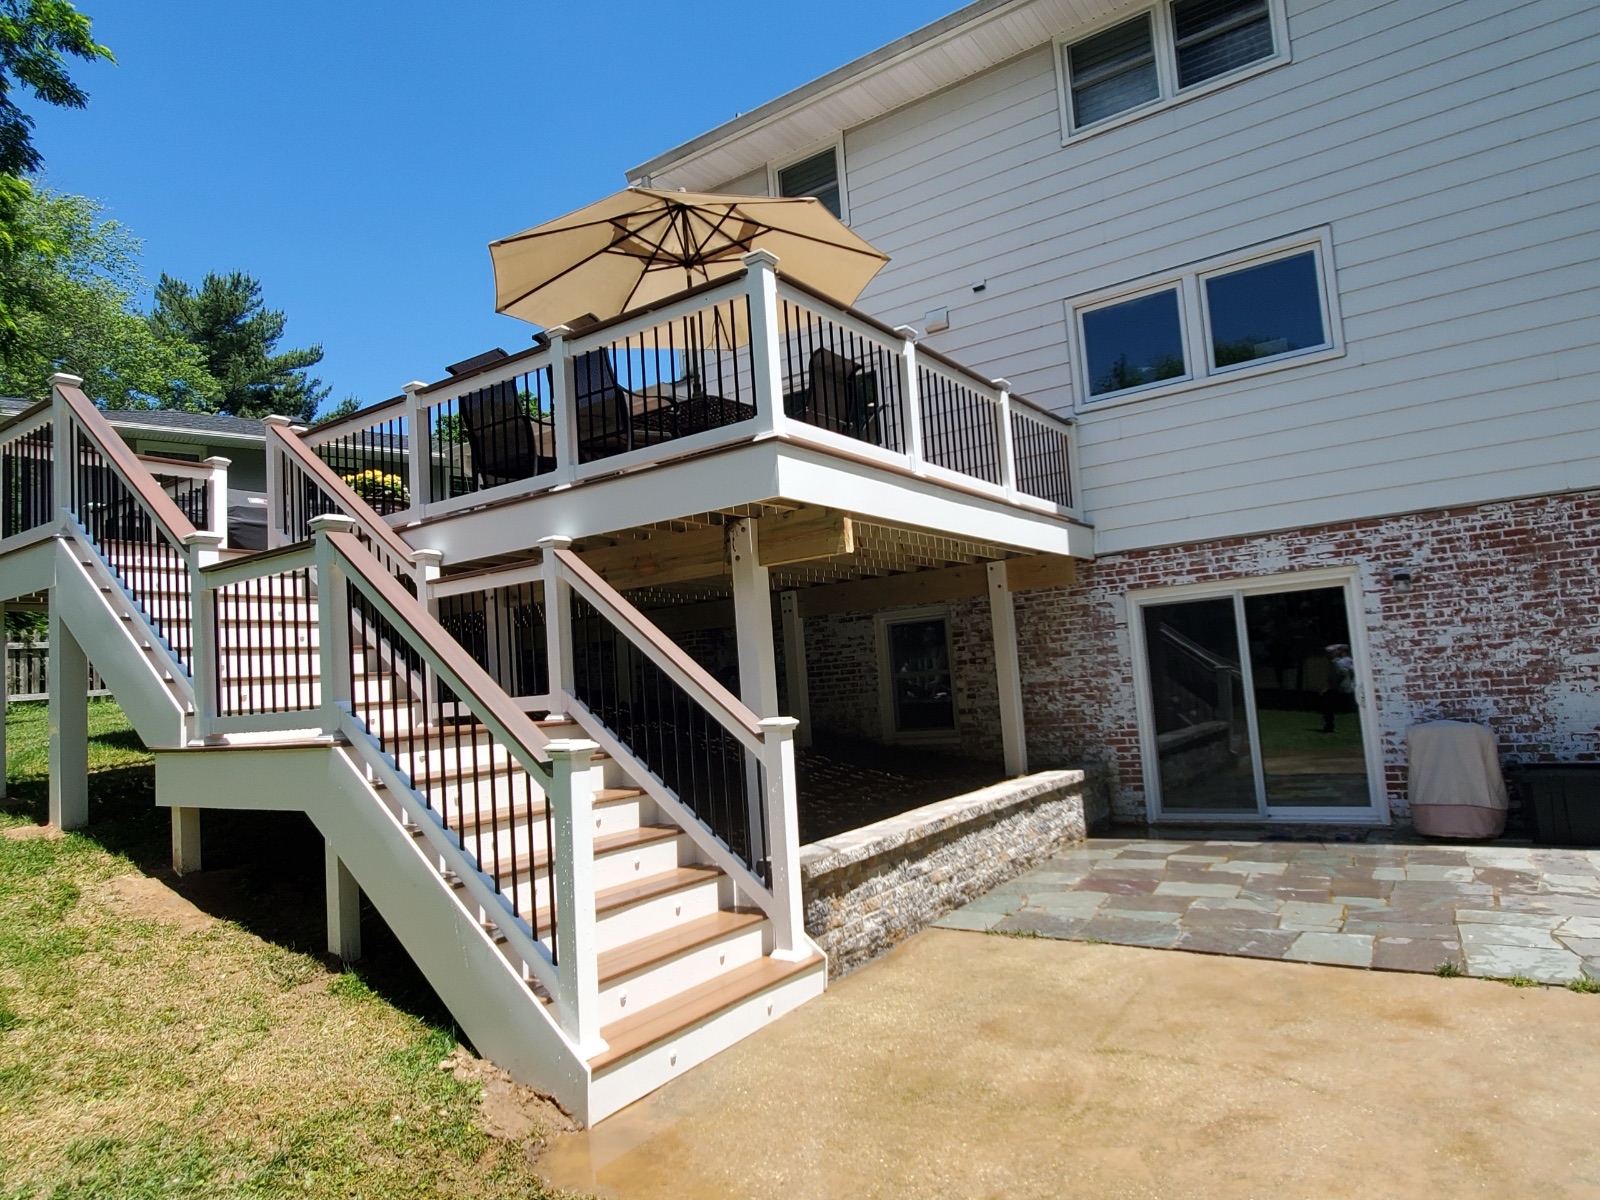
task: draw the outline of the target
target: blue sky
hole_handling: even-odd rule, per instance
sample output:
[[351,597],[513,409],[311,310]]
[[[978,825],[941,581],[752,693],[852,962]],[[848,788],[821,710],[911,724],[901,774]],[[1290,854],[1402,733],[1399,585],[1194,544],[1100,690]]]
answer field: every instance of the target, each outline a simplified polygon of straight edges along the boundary
[[771,6],[743,0],[699,0],[691,5],[624,3],[535,4],[532,0],[392,0],[78,0],[119,63],[74,69],[91,96],[87,111],[52,111],[30,105],[50,187],[94,197],[145,241],[144,270],[152,281],[162,271],[197,282],[206,271],[245,270],[262,280],[268,303],[289,313],[288,341],[326,346],[320,373],[335,391],[371,402],[394,395],[409,378],[437,379],[445,365],[493,345],[525,346],[531,327],[493,313],[488,241],[569,211],[623,186],[625,169],[957,8],[961,0],[820,0]]

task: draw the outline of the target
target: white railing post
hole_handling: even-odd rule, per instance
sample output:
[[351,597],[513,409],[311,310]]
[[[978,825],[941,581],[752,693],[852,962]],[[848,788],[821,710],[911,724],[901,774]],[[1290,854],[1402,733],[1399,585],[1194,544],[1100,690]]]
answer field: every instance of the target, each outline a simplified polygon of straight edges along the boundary
[[568,326],[562,325],[546,330],[551,376],[552,449],[555,462],[555,486],[570,485],[576,478],[579,458],[576,414],[574,402],[575,366],[567,347],[572,331]]
[[1078,422],[1074,417],[1061,418],[1066,427],[1068,507],[1076,513],[1082,513],[1080,485],[1081,481],[1079,455]]
[[597,788],[591,756],[600,748],[593,741],[556,739],[544,746],[553,776],[547,800],[552,807],[554,830],[554,860],[551,877],[556,926],[555,947],[558,978],[558,1019],[583,1058],[590,1058],[608,1048],[600,1035],[593,836],[593,800]]
[[924,473],[922,422],[916,346],[918,334],[911,326],[899,326],[894,330],[903,339],[900,360],[902,375],[901,379],[905,410],[906,451],[912,471],[919,475]]
[[749,309],[751,355],[756,408],[756,437],[771,436],[784,432],[787,419],[783,409],[782,365],[779,344],[782,333],[778,312],[776,269],[779,259],[769,251],[758,249],[744,255],[742,260],[747,269],[746,283]]
[[[433,618],[437,620],[439,611],[438,601],[432,595],[432,585],[441,577],[443,552],[435,549],[417,549],[412,551],[412,564],[411,573],[418,601]],[[429,724],[436,724],[442,717],[437,674],[425,659],[422,664],[424,676],[424,693],[426,698]]]
[[355,519],[339,514],[327,514],[313,518],[309,523],[315,543],[316,595],[318,609],[321,710],[322,730],[331,735],[339,733],[342,727],[342,715],[350,708],[350,657],[348,585],[327,535],[334,532],[354,533]]
[[289,543],[284,524],[284,514],[286,509],[284,455],[278,438],[292,436],[289,432],[290,419],[280,415],[270,415],[262,419],[266,427],[265,452],[267,511],[266,539],[267,549],[274,549]]
[[561,576],[560,563],[554,551],[571,547],[572,538],[552,535],[535,543],[542,553],[542,576],[546,638],[546,650],[549,704],[553,715],[565,712],[567,699],[573,685],[573,651],[571,629],[571,588]]
[[420,381],[412,381],[404,384],[409,508],[414,520],[425,517],[427,505],[432,502],[432,451],[428,408],[419,393],[428,385]]
[[82,378],[70,374],[59,372],[50,376],[49,383],[52,389],[53,407],[52,418],[55,455],[53,469],[53,505],[57,515],[63,509],[71,510],[73,475],[77,465],[76,424],[69,405],[60,397],[59,389],[65,387],[81,388]]
[[794,732],[799,722],[794,717],[770,717],[759,720],[763,733],[763,759],[771,890],[775,901],[773,958],[795,962],[810,955],[804,928],[804,913],[799,856],[798,808],[794,750]]
[[223,535],[210,531],[198,531],[183,539],[188,571],[188,583],[192,600],[191,616],[192,676],[194,695],[196,735],[201,738],[212,736],[219,713],[218,681],[220,677],[215,612],[216,593],[205,587],[202,569],[220,561]]
[[208,492],[209,506],[206,529],[221,536],[221,545],[226,545],[228,536],[228,470],[232,461],[226,457],[214,456],[204,460],[202,464],[211,470]]
[[1006,379],[996,379],[991,381],[998,392],[998,401],[995,407],[995,416],[997,424],[997,448],[1000,482],[1009,497],[1014,497],[1016,492],[1015,460],[1012,430],[1010,397],[1011,385]]

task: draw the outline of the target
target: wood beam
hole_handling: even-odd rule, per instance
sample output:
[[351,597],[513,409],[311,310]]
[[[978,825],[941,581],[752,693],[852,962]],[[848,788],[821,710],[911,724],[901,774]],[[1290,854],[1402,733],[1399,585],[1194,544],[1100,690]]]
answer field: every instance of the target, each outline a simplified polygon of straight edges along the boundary
[[850,517],[834,509],[810,507],[766,516],[760,519],[758,538],[760,564],[768,567],[851,553],[855,550],[854,530]]
[[[987,595],[988,587],[988,566],[982,563],[936,570],[922,571],[802,589],[799,593],[800,614],[807,617],[882,610],[890,608]],[[1006,560],[1006,582],[1011,591],[1068,585],[1076,578],[1072,559],[1054,555],[1037,555]]]

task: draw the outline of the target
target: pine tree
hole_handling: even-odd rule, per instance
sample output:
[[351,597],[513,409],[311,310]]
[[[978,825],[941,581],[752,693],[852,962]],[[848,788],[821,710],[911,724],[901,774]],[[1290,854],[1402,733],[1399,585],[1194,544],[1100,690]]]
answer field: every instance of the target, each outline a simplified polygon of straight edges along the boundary
[[285,313],[265,307],[259,281],[241,271],[222,275],[207,273],[199,288],[162,274],[155,290],[156,305],[149,322],[159,339],[183,339],[199,347],[209,371],[221,387],[218,411],[238,416],[258,418],[276,413],[305,423],[315,419],[316,410],[331,390],[307,371],[323,359],[322,345],[278,351],[286,323]]

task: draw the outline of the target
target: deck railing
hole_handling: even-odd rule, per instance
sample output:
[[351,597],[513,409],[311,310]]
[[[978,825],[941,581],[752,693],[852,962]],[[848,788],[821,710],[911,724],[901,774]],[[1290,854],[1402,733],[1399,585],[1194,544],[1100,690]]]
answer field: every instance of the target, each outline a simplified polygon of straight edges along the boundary
[[[746,256],[744,272],[606,322],[548,330],[548,343],[432,385],[407,385],[404,417],[390,404],[306,435],[318,454],[328,456],[334,443],[365,448],[347,465],[396,477],[395,449],[405,458],[405,504],[391,520],[415,520],[749,441],[776,438],[877,464],[1051,514],[1074,515],[1072,424],[1011,395],[1006,381],[989,380],[918,344],[912,330],[891,328],[778,275],[774,256],[759,251]],[[412,429],[426,431],[427,453],[410,454]]]
[[28,532],[54,519],[54,400],[46,400],[19,415],[0,432],[0,499],[0,538],[8,538]]
[[349,487],[383,518],[406,512],[411,505],[409,477],[410,422],[404,395],[311,428],[303,433],[303,440],[339,479]]

